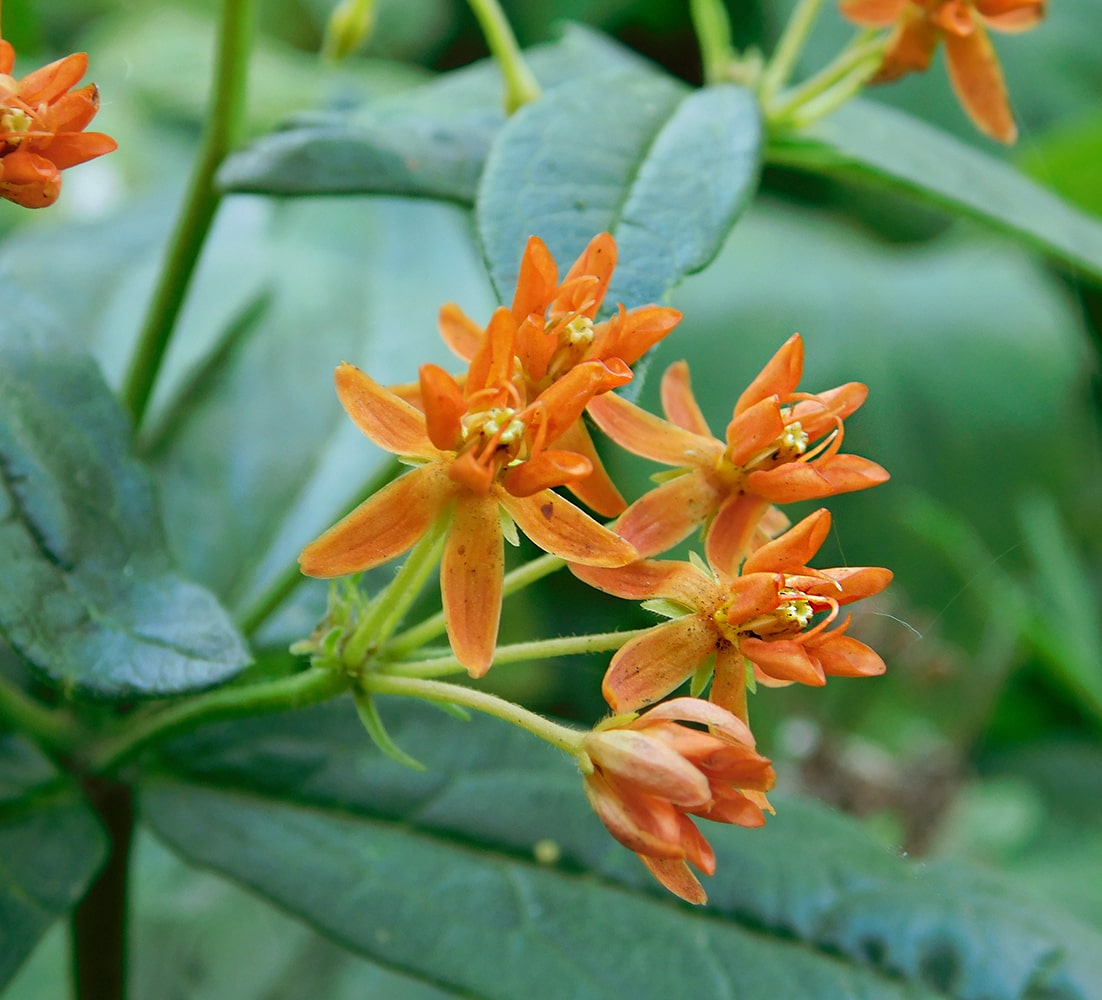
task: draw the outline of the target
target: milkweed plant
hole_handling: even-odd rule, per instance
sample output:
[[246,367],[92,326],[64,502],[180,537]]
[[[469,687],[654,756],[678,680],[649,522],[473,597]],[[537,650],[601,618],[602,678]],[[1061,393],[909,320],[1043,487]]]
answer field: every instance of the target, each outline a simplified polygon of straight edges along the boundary
[[[785,720],[851,715],[913,660],[906,567],[851,564],[847,548],[880,563],[899,550],[878,510],[898,502],[890,441],[912,435],[922,409],[875,390],[897,313],[887,289],[879,352],[837,351],[829,316],[808,309],[798,332],[767,311],[702,343],[695,299],[675,289],[711,264],[737,224],[800,175],[843,178],[851,203],[876,205],[886,185],[1040,248],[1087,286],[1102,279],[1102,226],[1000,159],[1019,134],[992,33],[1043,28],[1045,0],[840,0],[798,0],[766,51],[738,39],[745,20],[716,0],[689,4],[700,69],[692,85],[597,30],[574,26],[523,51],[498,0],[469,0],[490,59],[431,76],[359,54],[400,17],[394,5],[348,0],[327,12],[320,61],[301,54],[288,90],[326,79],[296,113],[259,126],[248,105],[265,86],[253,0],[222,0],[211,77],[185,192],[141,209],[176,222],[128,245],[145,270],[105,328],[92,303],[123,260],[79,206],[156,152],[156,139],[111,115],[148,62],[99,89],[89,82],[118,52],[81,52],[36,64],[5,39],[36,38],[26,6],[9,5],[0,46],[0,188],[7,227],[48,241],[0,260],[6,306],[0,328],[0,717],[4,724],[3,982],[10,980],[55,920],[67,918],[72,994],[87,1000],[188,992],[129,972],[145,960],[135,833],[148,829],[188,862],[246,886],[357,955],[347,995],[404,995],[411,976],[431,996],[519,997],[708,996],[1020,996],[1041,985],[1091,996],[1089,929],[1036,918],[977,876],[927,873],[858,825],[797,793],[804,771]],[[969,140],[876,102],[885,85],[930,70],[936,57],[960,106],[942,112]],[[315,240],[309,208],[376,204],[370,231],[350,222]],[[1029,615],[1029,595],[1004,574],[978,585],[1005,614]],[[284,220],[250,245],[248,211]],[[332,976],[303,981],[301,996],[339,995]],[[53,297],[82,306],[88,329],[72,329]],[[60,214],[52,228],[22,223],[26,209]],[[823,58],[822,26],[851,38]],[[386,67],[357,91],[350,66]],[[102,104],[118,138],[89,129]],[[279,279],[252,277],[267,258],[282,260]],[[960,900],[970,900],[989,939],[979,940]],[[210,996],[276,996],[221,984]],[[362,284],[371,283],[374,318],[364,321]],[[995,458],[1022,462],[1008,441]]]

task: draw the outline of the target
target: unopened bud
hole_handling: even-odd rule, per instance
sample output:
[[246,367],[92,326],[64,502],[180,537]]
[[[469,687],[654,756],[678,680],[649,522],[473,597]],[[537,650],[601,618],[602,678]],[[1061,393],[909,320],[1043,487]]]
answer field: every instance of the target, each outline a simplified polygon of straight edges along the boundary
[[359,48],[370,36],[375,25],[376,0],[341,0],[330,16],[321,50],[323,58],[336,62],[342,61]]

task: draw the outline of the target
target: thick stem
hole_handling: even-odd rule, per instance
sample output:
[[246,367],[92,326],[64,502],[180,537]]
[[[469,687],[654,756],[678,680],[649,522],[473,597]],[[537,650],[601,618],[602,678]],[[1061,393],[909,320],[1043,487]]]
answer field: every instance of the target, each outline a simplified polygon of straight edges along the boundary
[[48,708],[5,679],[0,676],[0,721],[9,724],[12,729],[22,732],[47,751],[64,750],[73,745],[78,736],[78,729],[71,717],[58,710]]
[[497,0],[467,0],[478,22],[491,53],[500,66],[505,84],[505,97],[504,102],[506,113],[511,114],[525,104],[537,99],[541,92],[539,85],[523,58],[519,46],[506,17]]
[[247,73],[253,28],[254,0],[224,0],[216,66],[205,132],[189,186],[185,204],[172,237],[123,388],[123,399],[137,429],[143,418],[204,243],[222,195],[214,187],[214,176],[224,157],[235,145],[243,124]]
[[127,975],[128,874],[134,822],[133,794],[128,786],[107,779],[91,776],[85,779],[85,790],[108,835],[110,853],[107,861],[71,918],[71,957],[75,995],[80,1000],[122,1000],[126,997]]

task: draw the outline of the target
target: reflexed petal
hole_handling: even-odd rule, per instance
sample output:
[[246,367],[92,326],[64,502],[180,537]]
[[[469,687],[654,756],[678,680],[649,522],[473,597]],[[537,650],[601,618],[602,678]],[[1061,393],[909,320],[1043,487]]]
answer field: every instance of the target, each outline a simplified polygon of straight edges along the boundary
[[467,408],[462,389],[448,373],[434,364],[425,364],[420,367],[420,400],[424,413],[427,434],[433,445],[442,450],[455,450],[461,441],[462,428],[461,419]]
[[500,620],[504,566],[503,538],[497,500],[493,496],[481,497],[462,495],[457,500],[445,547],[441,568],[442,601],[449,640],[455,656],[468,670],[472,677],[479,677],[486,673],[492,662]]
[[722,453],[723,445],[713,438],[691,433],[645,411],[620,397],[610,393],[595,397],[586,410],[605,434],[623,447],[635,454],[672,466],[702,465],[711,468]]
[[568,561],[598,566],[623,566],[638,558],[638,554],[632,545],[617,534],[599,524],[570,502],[550,490],[544,490],[529,497],[515,497],[503,490],[495,488],[494,493],[516,522],[521,531],[541,549]]
[[736,465],[746,465],[752,458],[773,447],[785,430],[785,423],[780,407],[780,396],[774,395],[765,398],[737,413],[727,426],[725,435],[729,458]]
[[593,356],[601,358],[618,357],[629,365],[633,364],[653,346],[665,337],[682,319],[682,315],[678,310],[662,306],[651,305],[634,309],[626,313],[621,310],[618,314],[595,329],[597,349]]
[[687,815],[682,815],[680,819],[681,831],[681,844],[686,853],[686,860],[703,873],[710,876],[715,874],[716,867],[715,854],[707,840]]
[[1028,30],[1036,26],[1045,15],[1045,0],[977,0],[976,7],[987,26],[1002,32],[1016,33]]
[[615,839],[631,850],[665,858],[683,858],[685,853],[680,844],[680,827],[679,814],[671,804],[655,797],[632,794],[598,772],[585,777],[583,784],[586,796],[598,817]]
[[717,637],[711,622],[699,615],[688,615],[659,625],[630,641],[615,654],[606,673],[602,687],[605,700],[616,713],[635,711],[662,698],[678,687],[714,650]]
[[732,577],[737,572],[739,564],[757,544],[762,515],[769,506],[769,502],[753,494],[732,493],[724,499],[708,528],[705,540],[705,553],[709,563],[715,569]]
[[710,801],[711,797],[708,781],[704,774],[675,750],[662,741],[646,734],[628,729],[611,729],[586,739],[584,747],[592,760],[602,771],[647,794],[660,797],[681,808],[698,807]]
[[87,71],[88,57],[86,53],[75,53],[47,65],[29,74],[21,79],[19,85],[19,97],[30,105],[53,101],[77,84]]
[[661,402],[667,419],[678,427],[706,438],[711,438],[712,434],[691,390],[689,367],[686,361],[682,360],[674,363],[668,367],[661,380]]
[[766,641],[748,637],[741,640],[742,651],[758,668],[771,677],[816,686],[825,685],[825,674],[801,643],[792,640]]
[[838,629],[826,634],[826,639],[820,644],[815,644],[814,653],[826,674],[834,676],[855,677],[876,676],[885,673],[886,667],[881,657],[867,645],[852,637],[840,634]]
[[748,719],[747,693],[747,668],[744,656],[736,646],[731,645],[717,650],[715,663],[709,697],[710,702],[728,711],[744,722]]
[[758,572],[798,573],[803,570],[818,551],[828,535],[831,527],[831,515],[827,509],[821,508],[801,521],[780,537],[762,546],[746,559],[742,569],[743,574]]
[[[642,601],[660,597],[676,599],[692,586],[693,577],[700,581],[700,588],[706,591],[715,591],[716,585],[707,579],[691,563],[645,559],[620,567],[596,567],[571,564],[569,568],[578,578],[602,591],[627,599]],[[694,607],[696,602],[689,601],[687,606]]]
[[569,451],[546,450],[529,459],[509,468],[503,477],[502,484],[506,490],[514,496],[525,497],[549,488],[575,482],[591,474],[592,467],[586,458]]
[[680,697],[662,703],[650,709],[632,725],[637,727],[659,721],[694,722],[707,726],[715,732],[748,748],[753,748],[755,744],[754,736],[745,721],[718,705],[698,698]]
[[386,562],[412,547],[425,533],[453,496],[454,488],[438,464],[430,464],[407,472],[367,499],[348,515],[303,549],[299,560],[303,574],[316,577],[333,577],[368,569]]
[[994,49],[985,31],[979,26],[970,34],[965,36],[945,35],[947,61],[950,79],[958,99],[981,132],[1007,144],[1013,143],[1017,136],[1017,129],[1010,110],[1007,92]]
[[701,906],[707,902],[707,896],[702,886],[685,861],[659,858],[639,854],[640,859],[659,883],[669,891],[687,902]]
[[707,814],[708,819],[749,828],[762,827],[765,823],[765,817],[761,808],[747,797],[737,792],[733,792],[728,796],[716,802]]
[[538,314],[542,319],[550,303],[558,281],[557,265],[545,244],[539,237],[534,235],[529,237],[521,262],[519,274],[511,311],[516,323],[520,324],[531,314]]
[[585,423],[579,420],[565,430],[558,438],[558,444],[564,449],[582,455],[590,461],[593,471],[585,478],[568,484],[570,491],[588,507],[604,517],[615,517],[623,512],[628,505],[604,468]]
[[436,451],[428,437],[424,414],[377,383],[355,366],[343,362],[335,371],[336,392],[342,405],[362,432],[378,445],[391,453],[410,456],[435,457]]
[[454,303],[447,303],[439,310],[438,327],[445,344],[460,358],[469,363],[477,353],[484,337],[484,330],[471,319]]
[[787,396],[794,391],[801,378],[804,359],[804,349],[802,339],[798,333],[792,335],[770,360],[742,394],[733,409],[736,416],[756,403],[772,395]]
[[694,470],[661,484],[634,502],[616,522],[617,531],[635,547],[641,557],[648,557],[668,550],[679,543],[704,521],[719,504],[722,495],[700,470]]
[[746,480],[750,490],[774,503],[785,503],[822,498],[872,487],[890,479],[886,470],[875,463],[855,455],[842,454],[812,462],[790,462],[772,469],[751,472]]
[[878,28],[889,27],[897,20],[910,0],[841,0],[840,11],[848,19],[859,25]]

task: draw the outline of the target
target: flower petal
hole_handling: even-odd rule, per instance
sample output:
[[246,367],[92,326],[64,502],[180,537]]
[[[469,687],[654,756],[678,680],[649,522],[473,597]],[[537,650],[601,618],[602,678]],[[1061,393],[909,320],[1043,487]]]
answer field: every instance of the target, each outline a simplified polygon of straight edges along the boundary
[[925,72],[928,68],[942,33],[918,6],[908,2],[902,13],[899,21],[888,42],[883,61],[872,82],[879,83],[892,81],[910,72]]
[[528,497],[514,497],[503,489],[494,488],[494,492],[524,534],[543,550],[571,562],[597,566],[623,566],[638,558],[638,554],[632,545],[617,534],[602,526],[569,501],[550,490],[543,490]]
[[469,363],[477,353],[484,337],[484,331],[454,303],[447,303],[441,308],[438,319],[438,328],[445,343],[458,357]]
[[611,358],[606,361],[586,361],[574,366],[539,395],[537,403],[543,407],[546,421],[546,443],[553,442],[568,428],[576,423],[594,397],[630,382],[632,378],[632,371],[619,358]]
[[558,436],[558,444],[562,448],[580,455],[588,459],[592,467],[591,473],[583,479],[567,484],[571,492],[588,507],[604,517],[614,517],[622,513],[627,505],[602,463],[588,430],[580,419]]
[[482,342],[469,367],[466,389],[468,399],[475,393],[487,387],[510,382],[513,372],[513,361],[515,350],[516,325],[508,309],[500,307],[493,313]]
[[47,65],[29,74],[21,79],[19,85],[19,97],[29,105],[36,105],[42,102],[51,103],[79,82],[87,70],[88,64],[88,57],[86,53],[74,53]]
[[328,578],[365,570],[386,562],[412,547],[420,539],[443,510],[454,494],[454,488],[439,464],[430,464],[407,472],[367,499],[344,518],[303,549],[299,559],[302,572],[308,576]]
[[662,703],[651,708],[632,725],[636,727],[660,721],[672,721],[693,722],[708,726],[713,731],[748,748],[756,746],[753,734],[745,721],[721,706],[698,698],[680,697]]
[[[596,314],[603,300],[617,261],[617,247],[612,235],[606,232],[594,237],[572,266],[562,281],[559,295],[551,302],[550,310],[552,314],[573,313],[578,312],[592,319]],[[582,283],[576,279],[589,276],[596,280]]]
[[708,526],[705,538],[705,555],[710,565],[716,570],[729,576],[735,575],[741,562],[758,542],[762,516],[770,506],[768,501],[754,494],[733,493],[727,496],[720,505],[716,515]]
[[716,650],[716,659],[709,696],[710,702],[728,711],[745,723],[748,718],[747,691],[747,667],[745,659],[739,648],[733,644]]
[[712,433],[692,393],[688,362],[682,360],[671,364],[663,375],[661,382],[661,404],[668,420],[682,429],[706,438],[712,438]]
[[614,656],[604,678],[602,690],[606,701],[616,713],[635,711],[664,697],[683,683],[714,650],[717,637],[710,620],[700,615],[688,615],[658,625],[624,645]]
[[802,500],[818,499],[872,487],[887,481],[890,477],[887,471],[875,463],[856,455],[839,454],[811,462],[790,462],[769,470],[758,470],[750,473],[746,480],[749,489],[774,503],[790,503]]
[[[694,578],[700,581],[699,586],[712,591],[716,590],[716,585],[710,581],[694,566],[686,562],[643,559],[618,568],[596,567],[571,564],[570,569],[580,579],[602,591],[627,599],[641,601],[662,597],[676,599],[693,589]],[[686,606],[695,607],[696,603],[690,600]]]
[[586,410],[603,432],[620,445],[635,454],[672,466],[712,466],[722,453],[723,445],[713,438],[689,432],[645,411],[615,394],[610,393],[594,398]]
[[58,169],[66,169],[114,151],[117,147],[117,142],[107,134],[93,132],[89,133],[73,132],[59,135],[42,148],[42,154],[54,163]]
[[545,450],[507,470],[501,483],[510,494],[520,497],[529,496],[549,488],[579,481],[591,474],[592,466],[586,458],[569,451]]
[[694,470],[661,484],[635,501],[615,523],[619,534],[633,544],[641,557],[647,557],[667,551],[683,540],[719,506],[722,494],[700,470]]
[[728,456],[735,465],[743,466],[764,452],[772,450],[785,430],[785,422],[781,409],[781,396],[773,395],[758,401],[735,415],[727,426],[725,434]]
[[839,418],[844,419],[860,408],[867,398],[868,387],[862,383],[852,382],[816,394],[815,400],[802,400],[793,407],[789,420],[798,420],[811,441],[817,439],[835,428]]
[[461,441],[462,427],[461,420],[467,409],[463,391],[453,377],[441,368],[433,364],[424,364],[419,368],[420,382],[419,398],[423,409],[427,435],[434,446],[442,450],[456,450]]
[[601,358],[618,357],[629,365],[633,364],[653,346],[665,337],[682,320],[682,315],[678,310],[663,306],[649,305],[626,312],[622,309],[608,321],[597,326],[594,333],[597,350],[592,356]]
[[684,860],[666,859],[639,854],[640,859],[659,883],[674,895],[694,905],[704,905],[707,901],[707,896],[699,881]]
[[558,279],[557,266],[545,243],[537,236],[529,236],[521,261],[517,284],[511,310],[516,323],[521,324],[531,313],[543,318],[554,294]]
[[599,818],[616,840],[633,851],[646,852],[648,856],[678,859],[683,858],[685,853],[680,842],[681,832],[679,814],[671,804],[655,797],[633,794],[596,770],[585,778],[583,785],[587,799]]
[[981,132],[1006,144],[1012,144],[1017,138],[1017,129],[1010,110],[1008,96],[1000,67],[993,47],[985,30],[977,24],[975,30],[964,36],[946,33],[945,37],[947,61],[950,79],[957,97],[972,120]]
[[0,158],[0,197],[26,208],[45,208],[57,201],[61,188],[60,171],[53,162],[42,156],[27,151],[17,150]]
[[741,570],[745,574],[760,572],[798,573],[803,570],[819,550],[829,533],[831,526],[831,514],[826,508],[822,508],[802,520],[778,538],[762,546],[747,558]]
[[437,453],[428,437],[424,414],[408,403],[377,383],[361,370],[347,363],[342,363],[335,371],[336,392],[342,405],[362,432],[376,444],[393,454],[422,457],[435,457]]
[[847,18],[860,26],[880,28],[888,27],[895,23],[910,0],[841,0],[840,11]]
[[700,807],[712,798],[707,778],[697,767],[666,743],[647,734],[629,729],[611,729],[596,734],[585,740],[584,748],[594,763],[603,771],[649,795],[655,795],[681,808]]
[[838,629],[826,634],[826,639],[820,644],[815,644],[814,653],[826,674],[834,676],[855,677],[877,676],[886,672],[886,666],[880,656],[871,648],[858,640],[847,635],[838,634]]
[[823,670],[801,643],[793,640],[766,641],[749,637],[741,639],[742,651],[762,672],[778,680],[793,681],[813,686],[823,686],[826,682]]
[[484,675],[492,663],[500,619],[504,568],[503,536],[496,497],[464,494],[457,499],[444,551],[441,568],[442,601],[449,640],[454,654],[474,678]]

